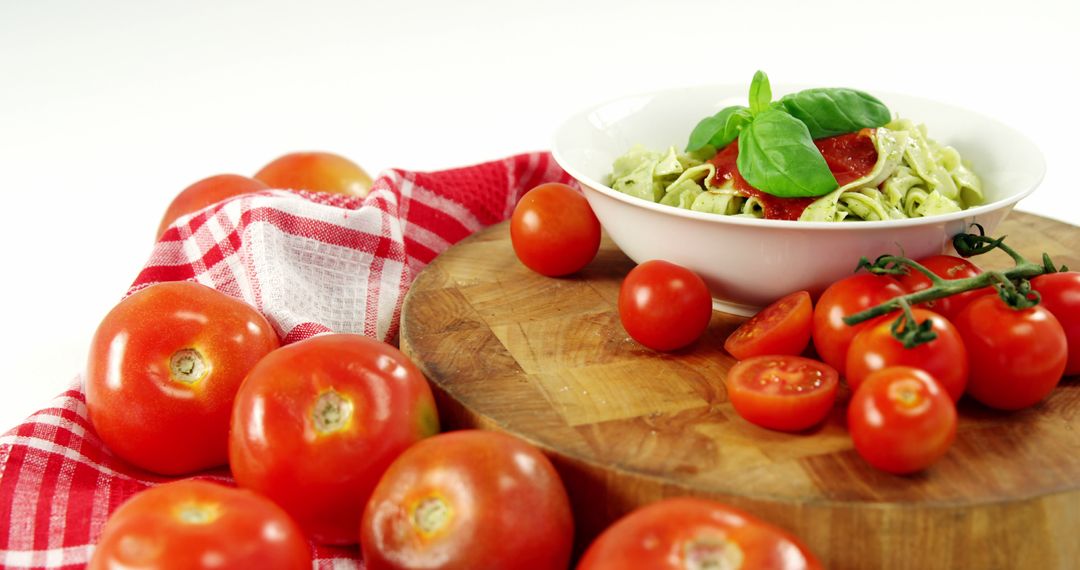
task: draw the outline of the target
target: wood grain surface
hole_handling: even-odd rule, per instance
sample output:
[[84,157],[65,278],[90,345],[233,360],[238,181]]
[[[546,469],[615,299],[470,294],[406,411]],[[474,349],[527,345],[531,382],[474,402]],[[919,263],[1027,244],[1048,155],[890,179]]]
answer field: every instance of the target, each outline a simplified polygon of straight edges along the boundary
[[[706,336],[686,350],[671,354],[654,353],[631,340],[619,324],[616,302],[620,282],[634,264],[606,239],[596,259],[575,277],[552,279],[530,272],[516,260],[505,223],[487,228],[443,253],[417,277],[403,307],[400,345],[432,381],[446,428],[478,427],[509,432],[543,449],[559,469],[574,505],[579,551],[608,524],[635,507],[669,496],[688,495],[716,498],[795,532],[832,569],[892,568],[1051,569],[1080,568],[1080,381],[1068,378],[1044,403],[1017,413],[997,412],[963,399],[957,440],[945,458],[924,473],[896,477],[871,468],[855,452],[843,421],[847,397],[843,392],[831,417],[818,429],[795,435],[764,430],[741,419],[727,401],[723,378],[734,360],[721,349],[724,338],[744,319],[715,311]],[[1057,262],[1080,268],[1080,228],[1016,211],[999,227],[1010,245],[1035,260],[1046,250]],[[1011,262],[996,251],[975,260],[983,267],[1005,267]]]

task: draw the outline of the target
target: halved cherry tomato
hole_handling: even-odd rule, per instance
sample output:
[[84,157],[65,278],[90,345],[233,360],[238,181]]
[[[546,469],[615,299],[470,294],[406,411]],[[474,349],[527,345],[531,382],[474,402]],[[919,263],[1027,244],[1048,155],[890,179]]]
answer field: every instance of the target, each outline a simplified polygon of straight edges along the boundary
[[161,237],[172,223],[180,216],[191,213],[231,197],[268,189],[270,187],[258,180],[234,174],[221,174],[201,180],[187,187],[174,198],[167,209],[159,225],[157,232],[157,238]]
[[848,425],[856,450],[868,463],[881,470],[896,474],[907,474],[927,468],[945,454],[955,438],[957,419],[955,404],[933,377],[921,370],[909,367],[899,366],[882,369],[870,374],[854,393],[848,409]]
[[284,155],[272,161],[257,172],[254,177],[272,188],[302,190],[358,196],[366,196],[372,184],[372,180],[365,170],[344,156],[326,152],[296,152]]
[[[961,279],[977,276],[982,272],[980,268],[967,259],[949,255],[934,255],[917,261],[935,274],[945,279]],[[988,287],[967,291],[921,304],[926,308],[952,321],[966,305],[976,298],[989,294],[995,294],[993,287]],[[930,287],[932,283],[928,277],[919,271],[908,267],[908,273],[897,278],[903,288],[910,294]]]
[[803,357],[787,355],[755,356],[737,363],[729,370],[726,380],[728,398],[741,417],[759,426],[780,431],[801,431],[820,423],[832,410],[838,387],[838,373],[827,364]]
[[821,569],[821,564],[799,539],[786,531],[724,504],[708,500],[687,497],[662,500],[637,509],[614,523],[592,543],[577,566],[577,570],[688,570],[692,569],[757,570],[800,570]]
[[432,393],[420,371],[404,355],[390,345],[356,334],[331,334],[305,339],[272,352],[253,367],[236,397],[229,443],[229,461],[238,485],[262,493],[282,506],[315,541],[343,545],[358,542],[360,518],[371,492],[390,463],[409,446],[438,431],[438,421]]
[[577,272],[590,263],[597,253],[601,239],[601,226],[586,199],[577,191],[565,184],[548,183],[537,186],[526,193],[517,204],[512,215],[510,229],[512,246],[519,260],[527,267],[536,272],[549,277],[563,276]]
[[848,349],[855,335],[869,324],[864,322],[854,326],[847,326],[842,319],[893,298],[904,294],[904,290],[895,279],[887,276],[864,273],[848,277],[834,283],[827,288],[819,299],[814,310],[812,336],[815,348],[822,359],[844,376]]
[[645,346],[658,351],[672,351],[689,345],[702,335],[707,328],[712,315],[712,300],[707,286],[700,276],[690,270],[678,265],[660,260],[651,260],[638,265],[628,273],[620,288],[618,303],[620,320],[624,328],[633,339]]
[[960,314],[954,322],[968,352],[970,373],[967,393],[983,404],[997,409],[1015,410],[1031,406],[1042,400],[1057,386],[1064,372],[1068,357],[1068,346],[1064,330],[1054,315],[1041,305],[1021,310],[1012,309],[997,294],[978,298],[970,303]]
[[808,291],[799,291],[788,295],[768,306],[746,321],[727,338],[724,344],[725,350],[737,359],[742,360],[753,356],[766,355],[798,355],[805,350],[810,340],[811,332],[812,304]]
[[175,475],[222,465],[227,461],[229,419],[235,395],[248,371],[264,356],[279,346],[278,337],[269,322],[254,308],[240,300],[192,281],[154,284],[125,298],[104,317],[91,342],[85,380],[86,403],[93,428],[113,453],[133,465],[157,473]]
[[926,309],[914,308],[912,312],[916,322],[922,323],[929,319],[936,339],[909,349],[904,348],[903,344],[892,335],[891,328],[899,313],[893,313],[871,321],[871,326],[858,333],[852,342],[847,357],[846,380],[851,390],[856,390],[866,377],[874,371],[893,366],[908,366],[924,370],[937,380],[955,403],[963,394],[968,381],[968,361],[967,352],[956,328],[944,317]]
[[1061,272],[1037,276],[1031,282],[1032,288],[1041,294],[1040,304],[1052,313],[1062,326],[1065,333],[1069,352],[1064,375],[1080,375],[1080,272]]
[[559,477],[551,463],[539,450],[509,435],[490,431],[466,430],[442,434],[417,443],[402,454],[385,472],[364,513],[360,536],[365,566],[368,570],[443,569],[500,569],[565,570],[570,558],[574,526],[569,500]]
[[181,480],[150,488],[135,495],[120,506],[108,519],[88,566],[90,570],[213,568],[307,569],[312,567],[310,547],[299,527],[273,502],[253,492],[200,480]]

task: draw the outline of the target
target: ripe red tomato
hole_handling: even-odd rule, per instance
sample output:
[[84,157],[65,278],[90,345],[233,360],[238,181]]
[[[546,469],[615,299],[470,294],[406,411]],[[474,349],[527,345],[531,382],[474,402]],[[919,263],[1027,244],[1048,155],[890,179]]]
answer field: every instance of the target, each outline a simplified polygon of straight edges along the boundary
[[305,339],[272,352],[252,369],[236,397],[229,443],[229,460],[238,485],[262,493],[281,505],[315,541],[331,544],[356,543],[363,508],[383,472],[400,453],[414,443],[439,431],[433,396],[421,372],[404,355],[390,345],[355,334],[332,334]]
[[182,480],[156,486],[139,493],[120,506],[108,519],[88,566],[89,570],[211,568],[310,569],[312,565],[310,547],[299,528],[282,509],[269,500],[252,492],[198,480]]
[[1080,375],[1080,272],[1061,272],[1038,276],[1031,281],[1032,288],[1041,294],[1041,305],[1051,312],[1062,326],[1066,336],[1069,354],[1064,375]]
[[279,340],[271,325],[252,306],[208,287],[190,282],[171,282],[152,285],[123,299],[101,322],[91,342],[85,380],[86,400],[90,419],[98,435],[115,455],[140,468],[167,475],[192,472],[226,463],[229,420],[233,400],[243,378],[256,362],[278,346]]
[[578,565],[576,570],[631,570],[740,569],[801,570],[822,568],[820,562],[798,539],[786,531],[755,518],[748,514],[714,501],[687,497],[662,500],[640,508],[623,517],[606,530],[591,544]]
[[373,494],[363,518],[360,537],[365,565],[369,570],[426,569],[498,569],[565,570],[570,558],[574,526],[568,497],[556,471],[546,457],[535,448],[511,436],[490,431],[469,430],[444,433],[418,443],[404,452],[388,469]]
[[812,336],[815,347],[822,360],[836,369],[842,375],[846,375],[845,369],[848,349],[855,335],[869,325],[865,322],[854,326],[847,326],[842,319],[898,296],[903,295],[904,291],[896,280],[887,276],[864,273],[848,277],[834,283],[827,288],[819,299],[814,310]]
[[167,209],[159,225],[157,232],[157,238],[161,237],[172,223],[180,216],[191,213],[231,197],[268,189],[267,185],[258,180],[234,174],[221,174],[201,180],[187,187],[174,198]]
[[1052,313],[1041,305],[1022,310],[1013,310],[997,295],[977,298],[959,314],[954,323],[967,349],[970,372],[967,393],[985,405],[1002,410],[1016,410],[1034,405],[1047,396],[1059,383],[1067,363],[1068,348],[1064,330]]
[[896,366],[870,373],[854,393],[848,409],[848,425],[856,450],[868,463],[881,470],[896,474],[906,474],[925,469],[945,454],[955,438],[957,419],[955,404],[934,378],[924,371],[910,367]]
[[759,426],[780,431],[803,431],[823,421],[833,407],[839,383],[838,373],[825,363],[797,356],[785,355],[767,356],[754,357],[738,362],[729,371],[726,380],[728,398],[741,417]]
[[934,378],[956,403],[963,394],[968,381],[968,367],[967,352],[955,327],[944,317],[926,309],[914,308],[912,312],[917,322],[922,323],[929,319],[938,338],[907,350],[892,334],[891,328],[899,313],[895,313],[874,319],[871,325],[857,334],[851,344],[846,361],[846,381],[854,392],[870,373],[890,366],[908,366],[924,370]]
[[642,345],[658,351],[672,351],[689,345],[702,335],[707,328],[712,315],[712,304],[711,295],[704,281],[695,273],[681,266],[661,260],[651,260],[641,264],[630,271],[621,285],[618,300],[618,307],[621,323],[630,336]]
[[[959,279],[977,276],[982,272],[975,264],[966,259],[949,255],[934,255],[917,261],[935,274],[946,279]],[[995,290],[990,286],[968,291],[921,304],[926,308],[952,321],[966,305],[976,298],[989,294],[994,294]],[[908,268],[910,272],[897,278],[903,288],[910,294],[930,287],[932,284],[929,278],[919,271]]]
[[360,166],[348,159],[336,154],[325,152],[296,152],[284,155],[272,161],[256,173],[254,177],[273,188],[291,189],[359,196],[366,196],[372,184],[371,178]]
[[803,352],[810,340],[811,330],[812,304],[808,291],[800,291],[785,296],[762,310],[745,322],[728,337],[724,344],[725,350],[737,359],[742,360],[753,356],[768,355],[797,355]]
[[545,276],[554,277],[575,273],[592,261],[598,251],[601,238],[601,227],[587,201],[581,194],[565,184],[549,183],[533,188],[523,196],[516,206],[512,215],[510,228],[512,245],[518,258],[526,267]]

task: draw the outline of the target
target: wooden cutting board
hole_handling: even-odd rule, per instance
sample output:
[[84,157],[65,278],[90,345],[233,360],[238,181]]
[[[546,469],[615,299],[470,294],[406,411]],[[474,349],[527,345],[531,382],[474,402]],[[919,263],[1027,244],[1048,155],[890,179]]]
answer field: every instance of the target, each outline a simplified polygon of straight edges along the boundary
[[[514,256],[506,222],[486,229],[444,252],[418,276],[403,306],[400,344],[433,383],[445,428],[479,427],[512,433],[543,449],[557,466],[574,504],[579,552],[606,526],[633,508],[668,496],[687,495],[716,498],[795,532],[832,569],[898,568],[1044,569],[1080,567],[1080,381],[1068,378],[1044,403],[1017,413],[995,412],[965,399],[960,406],[961,418],[956,442],[944,459],[923,473],[902,478],[874,470],[859,458],[844,427],[845,393],[824,426],[797,436],[765,430],[740,419],[727,400],[723,379],[734,360],[721,349],[724,338],[744,319],[716,312],[705,337],[688,349],[671,355],[653,352],[632,341],[619,324],[616,302],[619,284],[634,264],[606,238],[597,257],[583,272],[569,278],[549,279],[525,269]],[[1057,262],[1080,268],[1080,228],[1015,211],[1000,228],[1015,249],[1035,260],[1046,250]],[[1007,267],[1009,258],[996,252],[975,260],[984,267]]]

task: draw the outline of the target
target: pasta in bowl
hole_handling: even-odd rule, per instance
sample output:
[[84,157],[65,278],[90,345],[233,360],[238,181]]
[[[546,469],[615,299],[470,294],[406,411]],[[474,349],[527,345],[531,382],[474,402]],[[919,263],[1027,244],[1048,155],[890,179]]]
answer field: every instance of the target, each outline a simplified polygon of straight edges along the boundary
[[[771,124],[781,103],[792,94],[817,91],[794,86],[775,90],[783,96],[761,107],[751,126],[733,137],[723,112],[746,104],[746,85],[685,87],[620,98],[588,108],[565,121],[556,131],[552,149],[556,162],[578,181],[607,234],[635,262],[661,258],[690,268],[706,279],[718,308],[746,315],[788,293],[803,289],[816,292],[854,270],[859,258],[890,252],[919,257],[945,251],[952,236],[976,222],[991,232],[1018,201],[1036,189],[1046,171],[1042,155],[1031,141],[1006,125],[962,108],[904,95],[874,93],[889,111],[873,110],[872,122],[854,120],[853,125],[876,124],[845,133],[830,132],[826,123],[812,129],[825,135],[796,147],[785,140],[771,146],[765,135],[784,130]],[[846,146],[845,164],[838,168],[824,159],[831,149],[814,149],[832,137],[832,145]],[[778,164],[794,168],[798,175],[771,171]],[[719,119],[701,135],[703,117]],[[780,153],[757,152],[781,147]]]

